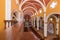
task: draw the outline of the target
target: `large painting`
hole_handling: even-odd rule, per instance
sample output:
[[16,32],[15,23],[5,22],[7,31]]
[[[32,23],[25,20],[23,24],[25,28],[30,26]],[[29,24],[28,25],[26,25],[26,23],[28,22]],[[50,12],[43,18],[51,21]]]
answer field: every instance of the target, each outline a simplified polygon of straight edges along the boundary
[[51,22],[49,22],[48,25],[48,33],[53,34],[54,34],[54,24]]

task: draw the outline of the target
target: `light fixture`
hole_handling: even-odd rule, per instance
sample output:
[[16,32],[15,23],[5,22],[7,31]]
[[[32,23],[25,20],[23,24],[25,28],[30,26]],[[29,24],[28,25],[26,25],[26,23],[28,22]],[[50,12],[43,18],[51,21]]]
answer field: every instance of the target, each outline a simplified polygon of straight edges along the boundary
[[50,18],[51,22],[53,19],[54,18]]
[[42,13],[42,9],[41,10],[40,8],[39,13]]
[[53,1],[50,6],[50,8],[54,9],[56,6],[57,5],[57,1]]
[[37,15],[36,12],[35,15]]

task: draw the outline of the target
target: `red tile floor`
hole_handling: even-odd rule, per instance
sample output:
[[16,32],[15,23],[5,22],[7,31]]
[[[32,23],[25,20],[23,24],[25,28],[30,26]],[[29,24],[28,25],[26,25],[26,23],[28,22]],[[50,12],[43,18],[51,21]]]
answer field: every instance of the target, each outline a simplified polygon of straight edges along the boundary
[[11,36],[9,38],[12,37],[10,38],[12,39],[8,39],[8,36],[6,39],[7,40],[7,39],[10,40],[39,40],[32,31],[28,29],[28,32],[24,32],[24,28],[23,24],[19,25],[18,23],[13,26],[12,27],[12,31],[11,29],[12,34],[7,33]]
[[[13,25],[11,30],[9,30],[9,28],[4,30],[0,32],[0,40],[39,40],[41,39],[37,38],[35,34],[34,34],[29,28],[27,32],[24,32],[24,25],[22,23],[21,25],[17,23],[18,24]],[[49,40],[49,38],[53,37],[51,35],[50,37],[49,36],[47,40]],[[41,33],[42,36],[42,32],[40,31],[38,32]]]

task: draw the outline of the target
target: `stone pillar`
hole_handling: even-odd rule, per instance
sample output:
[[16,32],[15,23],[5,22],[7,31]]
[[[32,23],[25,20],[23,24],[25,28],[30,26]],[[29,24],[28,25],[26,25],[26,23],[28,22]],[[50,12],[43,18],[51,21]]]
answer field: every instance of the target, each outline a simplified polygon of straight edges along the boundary
[[11,20],[11,0],[6,0],[6,11],[5,20]]
[[35,16],[33,20],[34,22],[34,28],[35,26]]
[[13,22],[9,22],[9,28],[12,29],[12,24],[11,23]]
[[47,21],[46,12],[46,8],[44,11],[44,36],[46,39],[47,35]]
[[[5,20],[11,20],[11,0],[6,0],[6,11]],[[10,26],[8,22],[6,22],[6,26],[8,29],[9,25],[10,27],[11,25]]]
[[34,25],[32,16],[31,18],[31,22],[33,26]]
[[37,17],[37,30],[39,30],[39,17]]
[[57,19],[56,24],[56,35],[59,35],[59,19]]
[[[11,0],[5,0],[6,6],[6,11],[5,20],[12,20],[11,19]],[[11,22],[8,22],[6,21],[6,40],[11,40],[12,39],[11,36],[12,38],[11,33],[12,33],[11,30]]]
[[47,37],[47,25],[46,14],[44,14],[44,37]]
[[9,23],[7,22],[5,22],[5,29],[7,29],[9,25]]
[[5,29],[6,33],[6,40],[11,40],[12,38],[11,37],[12,33],[11,29],[12,31],[11,22],[13,21],[9,20],[5,20],[5,27],[6,31]]

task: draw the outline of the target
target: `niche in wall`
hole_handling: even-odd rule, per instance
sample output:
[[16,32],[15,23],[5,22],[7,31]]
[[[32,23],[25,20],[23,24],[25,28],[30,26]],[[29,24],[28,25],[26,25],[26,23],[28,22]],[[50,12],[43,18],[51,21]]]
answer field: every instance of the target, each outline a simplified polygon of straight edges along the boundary
[[48,20],[47,29],[48,34],[56,34],[56,20],[54,16],[50,16]]

